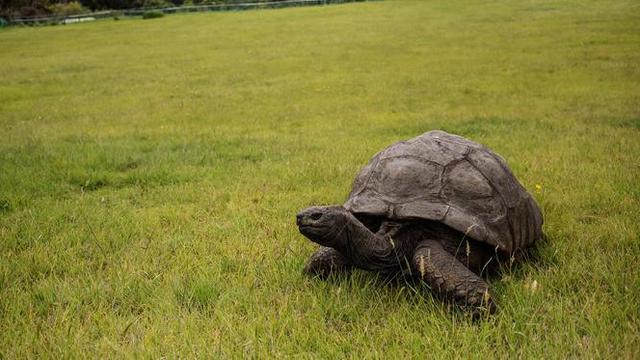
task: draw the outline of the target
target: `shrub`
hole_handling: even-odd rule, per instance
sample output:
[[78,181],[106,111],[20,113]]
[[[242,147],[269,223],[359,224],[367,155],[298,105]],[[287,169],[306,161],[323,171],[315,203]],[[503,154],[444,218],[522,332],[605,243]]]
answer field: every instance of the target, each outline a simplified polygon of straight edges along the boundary
[[34,6],[24,6],[19,9],[18,14],[19,17],[31,17],[42,16],[46,15],[46,11],[44,9]]
[[76,1],[74,1],[67,3],[59,3],[53,4],[48,7],[48,10],[55,15],[62,16],[74,15],[78,14],[87,13],[88,9],[83,6],[83,5]]
[[163,17],[165,15],[160,11],[147,11],[143,13],[142,18],[145,19],[150,19]]
[[159,8],[170,7],[174,6],[173,4],[165,0],[144,0],[142,3],[142,7],[145,8]]

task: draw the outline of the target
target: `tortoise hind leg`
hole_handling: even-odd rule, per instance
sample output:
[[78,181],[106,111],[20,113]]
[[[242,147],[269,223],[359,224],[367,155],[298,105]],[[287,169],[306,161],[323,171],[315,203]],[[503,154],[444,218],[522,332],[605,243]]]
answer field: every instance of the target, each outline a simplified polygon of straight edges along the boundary
[[303,270],[304,273],[310,276],[317,276],[323,279],[328,278],[331,274],[349,273],[353,266],[346,257],[345,257],[336,250],[332,248],[323,246],[318,249],[309,259]]
[[460,239],[456,236],[441,241],[443,248],[448,252],[456,257],[459,261],[476,274],[493,274],[499,269],[499,265],[502,260],[494,249],[487,245],[468,238]]
[[480,277],[468,268],[453,255],[443,248],[442,244],[439,240],[427,239],[419,243],[414,253],[413,260],[413,265],[421,277],[431,288],[435,292],[444,298],[452,300],[460,305],[472,308],[474,312],[486,308],[491,313],[495,312],[496,308],[490,296],[488,284]]

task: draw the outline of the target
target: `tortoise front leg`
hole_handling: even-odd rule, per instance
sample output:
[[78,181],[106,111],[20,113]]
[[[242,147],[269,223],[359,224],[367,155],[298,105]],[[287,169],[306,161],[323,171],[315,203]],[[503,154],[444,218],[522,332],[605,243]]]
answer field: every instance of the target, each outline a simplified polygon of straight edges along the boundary
[[312,276],[317,276],[323,279],[325,279],[332,274],[349,273],[353,266],[346,257],[345,257],[333,248],[321,246],[309,259],[303,270],[305,274]]
[[490,295],[488,284],[480,277],[470,270],[453,255],[445,250],[439,240],[430,239],[421,241],[414,252],[413,265],[423,280],[439,295],[445,298],[450,299],[460,305],[472,307],[476,311],[485,308],[491,313],[495,312],[496,308]]

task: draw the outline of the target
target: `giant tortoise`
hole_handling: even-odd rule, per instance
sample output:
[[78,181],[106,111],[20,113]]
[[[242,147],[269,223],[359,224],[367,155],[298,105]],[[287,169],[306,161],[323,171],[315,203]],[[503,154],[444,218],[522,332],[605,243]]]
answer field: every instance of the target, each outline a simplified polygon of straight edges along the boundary
[[513,175],[503,158],[484,146],[459,136],[440,131],[429,131],[415,138],[393,144],[374,156],[356,177],[349,198],[343,206],[314,206],[297,213],[297,224],[302,234],[321,246],[311,257],[305,267],[305,272],[311,275],[325,277],[331,274],[349,271],[353,267],[385,273],[411,275],[425,281],[435,293],[466,307],[495,311],[495,305],[482,272],[494,267],[503,259],[513,259],[516,252],[531,246],[542,236],[542,214],[537,204]]

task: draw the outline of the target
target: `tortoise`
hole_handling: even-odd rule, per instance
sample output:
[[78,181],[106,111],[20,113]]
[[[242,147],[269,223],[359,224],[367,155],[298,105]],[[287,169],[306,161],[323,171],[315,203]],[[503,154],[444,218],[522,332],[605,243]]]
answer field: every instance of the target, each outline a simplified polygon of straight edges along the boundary
[[436,295],[475,311],[495,312],[496,306],[483,275],[498,267],[501,261],[507,259],[514,261],[516,252],[532,247],[542,235],[542,214],[534,199],[516,179],[503,158],[484,146],[462,137],[435,129],[409,140],[395,143],[375,155],[356,177],[346,203],[341,206],[312,206],[297,213],[297,223],[300,233],[321,246],[309,259],[304,269],[306,274],[323,278],[333,274],[348,273],[353,267],[388,274],[402,274],[417,278],[425,282]]

